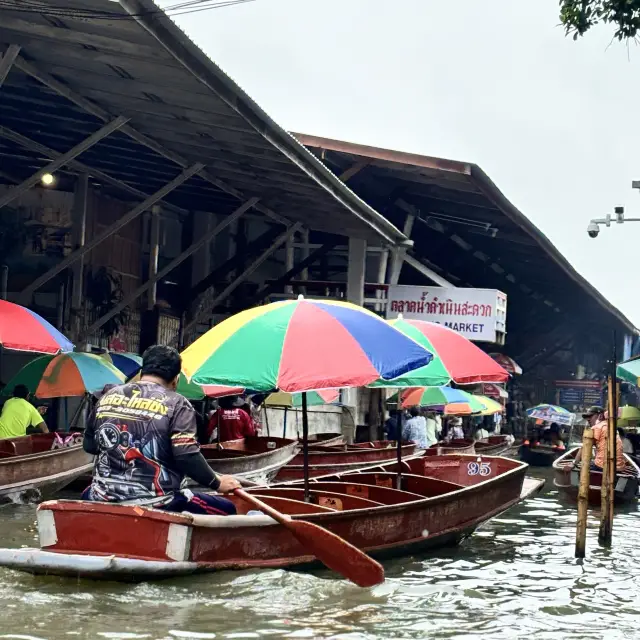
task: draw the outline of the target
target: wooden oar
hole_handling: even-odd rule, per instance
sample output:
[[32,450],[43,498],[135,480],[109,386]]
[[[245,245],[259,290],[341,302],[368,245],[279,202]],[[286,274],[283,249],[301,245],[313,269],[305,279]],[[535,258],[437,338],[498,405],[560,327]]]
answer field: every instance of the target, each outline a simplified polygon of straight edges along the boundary
[[329,568],[361,587],[370,587],[382,583],[384,579],[384,570],[381,565],[351,544],[328,530],[312,523],[300,520],[294,520],[289,516],[281,513],[250,494],[241,489],[236,489],[234,493],[287,528],[297,539],[304,548]]

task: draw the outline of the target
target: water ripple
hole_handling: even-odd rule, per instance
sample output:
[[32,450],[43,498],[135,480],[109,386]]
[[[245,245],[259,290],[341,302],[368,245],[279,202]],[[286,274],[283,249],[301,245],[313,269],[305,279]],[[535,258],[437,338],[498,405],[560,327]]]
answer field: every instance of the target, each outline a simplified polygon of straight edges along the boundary
[[[309,574],[276,570],[219,573],[163,582],[135,585],[67,580],[53,577],[37,578],[0,569],[0,640],[50,640],[100,637],[109,640],[189,640],[269,638],[329,638],[337,640],[366,640],[399,638],[495,639],[534,638],[544,640],[602,639],[619,640],[636,637],[640,607],[640,558],[635,535],[640,518],[636,505],[616,513],[613,549],[597,546],[598,513],[590,513],[586,561],[579,563],[573,557],[575,510],[552,490],[494,519],[461,546],[440,550],[438,554],[404,558],[386,563],[387,582],[371,590],[361,590],[324,572]],[[2,510],[0,537],[9,546],[33,545],[35,533],[33,507],[13,506]]]

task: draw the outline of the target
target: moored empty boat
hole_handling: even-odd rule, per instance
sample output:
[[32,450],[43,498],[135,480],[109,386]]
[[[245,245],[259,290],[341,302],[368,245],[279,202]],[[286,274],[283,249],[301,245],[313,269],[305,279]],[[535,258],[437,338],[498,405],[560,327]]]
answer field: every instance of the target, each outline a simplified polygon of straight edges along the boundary
[[299,449],[299,441],[273,437],[254,436],[242,439],[223,442],[219,444],[202,445],[201,451],[211,467],[216,473],[232,475],[248,480],[261,483],[265,483],[271,480],[282,467],[294,459]]
[[494,435],[482,440],[476,440],[474,443],[475,452],[483,455],[500,456],[505,454],[511,448],[513,441],[512,436],[499,434],[500,435]]
[[433,445],[427,449],[428,455],[468,454],[474,454],[475,450],[474,441],[469,439],[455,439],[455,440],[439,442]]
[[[32,573],[128,580],[141,580],[224,569],[281,568],[311,564],[315,560],[286,528],[265,515],[247,515],[253,506],[233,495],[239,516],[203,516],[163,512],[138,505],[110,504],[75,501],[54,501],[41,504],[38,510],[38,526],[41,549],[0,549],[0,565]],[[401,490],[393,488],[397,475],[393,469],[395,462],[386,463],[378,471],[352,472],[311,482],[311,503],[304,503],[302,486],[259,487],[250,491],[264,502],[293,518],[313,522],[335,533],[360,549],[376,557],[407,554],[458,542],[472,533],[478,526],[541,488],[543,481],[525,481],[526,465],[518,461],[501,458],[467,456],[415,457],[405,464],[410,472],[403,474]]]
[[44,433],[14,438],[0,439],[0,503],[12,502],[26,497],[32,501],[50,497],[69,484],[76,478],[89,471],[93,464],[93,458],[82,449],[80,437],[67,434],[58,437],[55,433]]
[[[576,447],[555,460],[553,464],[554,478],[554,486],[560,491],[571,498],[577,500],[579,486],[580,466],[575,464],[575,457],[582,447]],[[614,499],[616,503],[632,502],[637,499],[639,485],[640,469],[631,457],[625,454],[626,468],[617,471],[614,488]],[[588,497],[591,504],[600,505],[601,501],[602,472],[591,468],[589,479],[589,488]]]
[[[397,458],[397,443],[393,441],[375,441],[351,445],[311,448],[309,452],[309,477],[314,477],[343,472],[369,466],[376,463],[391,460]],[[300,452],[290,463],[282,467],[275,477],[276,481],[281,482],[302,479],[304,474],[303,463],[303,457]],[[416,443],[408,442],[402,445],[402,458],[412,456],[416,450]]]
[[346,439],[344,435],[336,433],[326,432],[328,433],[316,433],[309,436],[309,446],[314,448],[321,447],[345,445]]
[[526,439],[519,449],[519,458],[531,466],[544,467],[549,467],[553,465],[554,461],[567,450],[556,446],[537,444],[530,444]]

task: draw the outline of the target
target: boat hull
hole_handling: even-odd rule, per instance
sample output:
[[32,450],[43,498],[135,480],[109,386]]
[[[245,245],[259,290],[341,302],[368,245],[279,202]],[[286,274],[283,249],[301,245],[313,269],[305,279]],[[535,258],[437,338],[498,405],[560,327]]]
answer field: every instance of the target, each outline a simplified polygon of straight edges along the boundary
[[551,467],[556,459],[563,453],[563,451],[559,451],[547,446],[541,445],[534,447],[526,445],[522,445],[519,450],[519,459],[533,467]]
[[38,435],[7,439],[0,442],[0,504],[16,502],[35,502],[51,497],[71,483],[77,478],[91,469],[93,465],[93,457],[86,453],[79,444],[58,449],[51,449],[54,439],[54,434],[38,434]]
[[[264,515],[253,516],[243,515],[251,506],[234,497],[240,515],[228,517],[169,513],[137,506],[65,501],[46,502],[38,508],[38,525],[42,550],[0,550],[0,565],[30,572],[122,580],[145,580],[204,571],[256,568],[279,568],[310,566],[315,562],[286,528]],[[312,484],[312,504],[296,499],[302,495],[302,487],[255,488],[251,491],[265,501],[297,518],[323,526],[373,556],[381,558],[418,552],[457,543],[472,533],[478,526],[514,505],[524,497],[523,488],[526,465],[501,458],[484,458],[492,475],[469,474],[470,465],[477,465],[476,457],[413,458],[415,470],[437,470],[444,477],[462,480],[467,484],[407,473],[403,477],[403,491],[392,489],[396,476],[395,472],[351,473]]]
[[475,450],[474,441],[468,440],[453,440],[449,442],[440,442],[433,445],[427,449],[428,455],[452,455],[459,454],[472,455],[476,452]]
[[506,454],[512,446],[512,438],[505,435],[499,435],[495,436],[490,436],[485,440],[476,441],[474,444],[475,452],[482,455],[499,456]]
[[[572,500],[577,502],[580,478],[580,469],[572,467],[576,453],[581,449],[578,447],[568,452],[553,463],[554,485],[559,491]],[[640,470],[631,458],[625,455],[627,463],[627,469],[616,474],[614,489],[614,500],[617,505],[632,502],[637,499],[640,483],[639,478]],[[595,506],[599,506],[601,502],[602,472],[591,469],[589,479],[588,502]]]

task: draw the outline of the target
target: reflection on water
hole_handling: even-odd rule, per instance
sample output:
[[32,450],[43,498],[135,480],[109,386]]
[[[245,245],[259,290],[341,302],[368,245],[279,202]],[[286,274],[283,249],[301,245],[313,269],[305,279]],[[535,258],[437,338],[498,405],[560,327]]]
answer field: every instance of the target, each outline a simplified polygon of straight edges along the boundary
[[[539,639],[579,638],[611,640],[640,637],[640,554],[637,545],[640,516],[636,507],[615,513],[613,550],[605,550],[596,545],[598,518],[591,515],[586,562],[582,566],[574,560],[575,509],[560,500],[549,479],[546,493],[496,518],[461,546],[422,557],[411,557],[385,563],[387,583],[371,590],[362,590],[325,574],[312,575],[272,570],[237,573],[220,573],[150,584],[132,585],[33,577],[0,569],[0,638],[51,639],[66,638],[147,639],[250,638],[333,638],[347,640],[400,638],[505,639],[532,637]],[[27,506],[10,506],[0,510],[0,539],[3,547],[35,544],[34,509]]]

